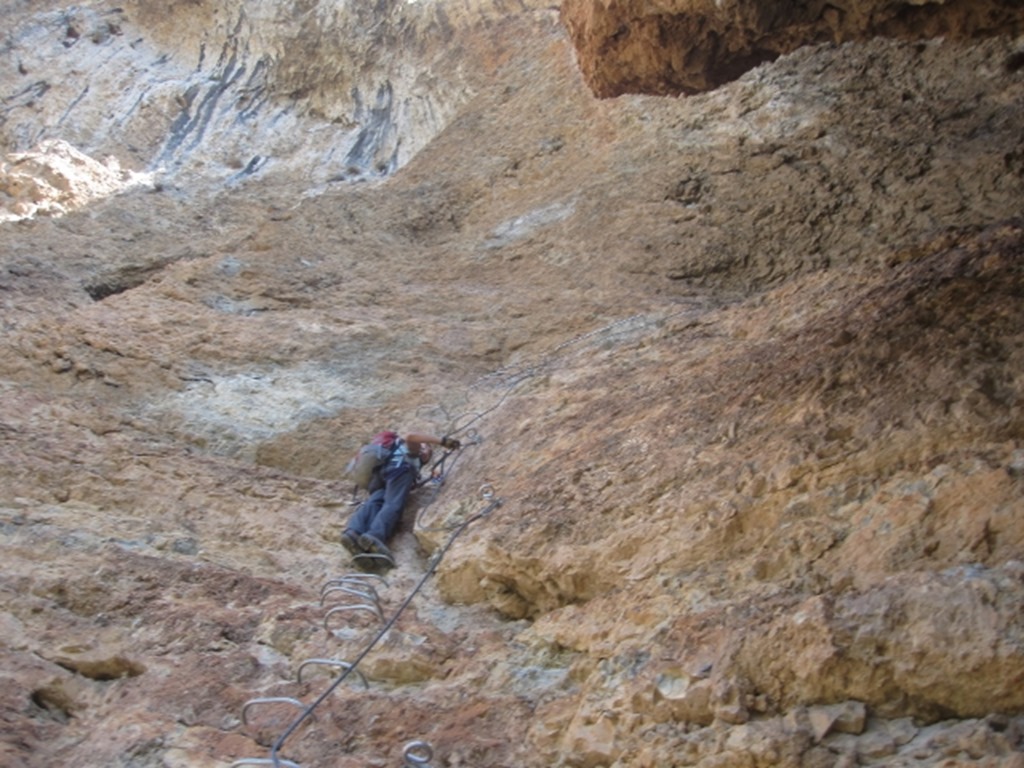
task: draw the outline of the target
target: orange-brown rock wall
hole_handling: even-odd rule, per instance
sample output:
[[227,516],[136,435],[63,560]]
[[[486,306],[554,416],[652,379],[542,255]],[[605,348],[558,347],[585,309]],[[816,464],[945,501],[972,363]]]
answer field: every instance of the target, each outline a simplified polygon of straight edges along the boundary
[[706,91],[733,80],[750,69],[809,44],[861,41],[877,35],[914,40],[933,38],[968,39],[996,34],[1018,34],[1024,24],[1024,11],[1012,0],[956,0],[933,2],[862,0],[827,2],[779,2],[775,0],[729,0],[720,3],[707,0],[671,0],[653,3],[640,0],[566,0],[561,7],[561,16],[574,43],[580,68],[595,95],[607,98],[625,93],[690,94]]
[[[882,40],[802,47],[710,92],[684,98],[638,95],[594,99],[555,10],[539,3],[282,2],[57,5],[7,2],[0,134],[9,145],[0,178],[0,318],[0,766],[106,765],[217,768],[267,756],[302,708],[320,703],[284,743],[280,756],[305,768],[401,765],[407,743],[428,741],[434,767],[660,768],[664,766],[1018,768],[1024,765],[1024,495],[1023,69],[1019,38]],[[443,481],[418,488],[391,545],[398,564],[370,591],[337,589],[356,569],[338,536],[359,499],[342,470],[358,444],[382,427],[456,434],[465,446],[446,460]],[[339,173],[358,133],[372,123],[409,151],[388,173]],[[350,86],[384,79],[397,101],[435,116],[422,125],[357,115]],[[149,162],[187,132],[180,163]],[[267,159],[244,173],[224,169],[256,155]]]

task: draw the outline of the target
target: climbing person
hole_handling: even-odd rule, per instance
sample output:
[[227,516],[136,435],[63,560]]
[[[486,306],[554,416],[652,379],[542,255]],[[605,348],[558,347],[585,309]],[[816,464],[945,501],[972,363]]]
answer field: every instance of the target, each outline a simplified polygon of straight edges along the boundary
[[366,555],[376,556],[393,565],[394,560],[387,543],[399,525],[405,504],[416,483],[421,468],[430,462],[435,444],[452,451],[460,448],[460,442],[453,438],[411,433],[396,439],[383,459],[369,486],[370,494],[349,520],[341,538],[343,546],[357,559]]

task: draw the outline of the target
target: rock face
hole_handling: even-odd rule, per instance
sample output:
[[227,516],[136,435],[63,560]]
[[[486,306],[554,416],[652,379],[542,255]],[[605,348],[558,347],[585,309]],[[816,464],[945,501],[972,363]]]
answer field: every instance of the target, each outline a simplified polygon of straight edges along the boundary
[[[42,140],[59,139],[92,156],[115,155],[127,169],[159,171],[164,183],[187,185],[192,195],[211,181],[236,185],[273,175],[304,175],[313,190],[319,185],[379,177],[399,168],[447,124],[472,83],[507,55],[501,11],[486,3],[334,3],[213,2],[190,0],[154,6],[147,2],[42,8],[12,1],[2,3],[8,37],[3,54],[8,79],[0,137],[7,150],[34,150]],[[481,43],[463,32],[486,25],[494,28],[485,38],[488,48],[467,59],[467,49]],[[524,17],[550,15],[529,8],[537,3],[522,3]]]
[[3,219],[14,221],[40,215],[61,215],[84,206],[95,199],[121,193],[135,186],[150,186],[151,182],[149,175],[121,171],[116,160],[108,164],[100,163],[60,140],[45,140],[35,151],[8,154],[8,160],[0,168],[0,190],[6,203]]
[[861,41],[880,35],[916,41],[929,38],[970,39],[995,34],[1020,34],[1024,26],[1024,11],[1015,0],[842,0],[835,2],[778,2],[770,0],[565,0],[560,13],[575,45],[580,67],[589,85],[598,96],[607,97],[628,93],[692,94],[706,91],[733,80],[750,69],[810,43]]
[[[60,765],[214,768],[250,758],[306,766],[395,766],[410,751],[439,766],[1024,766],[1024,221],[1024,47],[1011,35],[907,42],[890,37],[799,48],[700,96],[595,98],[556,9],[525,3],[205,3],[5,3],[0,230],[0,766],[39,768]],[[386,427],[456,434],[466,445],[444,461],[444,482],[419,489],[392,544],[399,564],[383,581],[339,581],[354,571],[337,538],[353,508],[343,466],[366,436]],[[892,11],[928,34],[967,7],[950,1]],[[979,35],[1015,8],[978,2]]]

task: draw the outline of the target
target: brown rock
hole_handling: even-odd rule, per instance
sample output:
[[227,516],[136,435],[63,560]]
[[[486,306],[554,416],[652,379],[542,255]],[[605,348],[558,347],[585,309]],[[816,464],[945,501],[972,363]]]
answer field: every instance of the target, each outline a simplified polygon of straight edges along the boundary
[[[684,99],[637,96],[595,101],[550,4],[202,2],[91,4],[84,8],[7,1],[0,129],[5,156],[61,139],[86,158],[55,180],[41,155],[27,189],[76,192],[64,210],[13,221],[0,222],[0,419],[0,762],[16,765],[219,765],[266,754],[304,705],[328,695],[285,742],[285,757],[304,766],[396,766],[411,739],[429,741],[439,766],[829,766],[867,760],[924,765],[1013,762],[1022,742],[1022,400],[1021,55],[1016,37],[871,40],[799,48],[714,91]],[[419,488],[392,543],[398,564],[377,586],[381,609],[326,621],[322,586],[353,568],[338,539],[354,497],[341,472],[354,447],[385,426],[457,434],[466,446],[446,462],[444,483]],[[820,28],[777,30],[750,4],[729,45],[760,29],[769,47],[815,41]],[[156,174],[149,190],[102,187],[95,162],[112,154],[121,168]],[[355,660],[390,618],[387,641],[359,662],[370,687],[328,665],[298,676],[307,659]],[[876,8],[876,20],[952,19],[966,4]],[[693,61],[718,78],[735,60],[702,48]],[[978,31],[1018,9],[978,2]],[[857,15],[849,4],[818,10],[830,30]],[[289,701],[244,719],[246,703],[264,696]]]
[[834,705],[814,706],[809,708],[807,713],[815,741],[820,741],[831,732],[845,733],[857,735],[863,733],[866,723],[867,713],[863,702],[850,701]]
[[864,40],[876,35],[921,39],[937,35],[968,38],[999,32],[1018,34],[1024,22],[1020,7],[1004,0],[933,2],[862,0],[837,4],[780,3],[769,0],[730,0],[712,3],[707,0],[675,0],[655,4],[639,0],[568,0],[561,5],[561,15],[576,48],[578,61],[590,88],[601,98],[629,93],[691,94],[710,90],[732,80],[755,67],[805,45]]
[[712,711],[712,699],[713,685],[710,679],[693,679],[686,675],[678,676],[662,675],[653,694],[655,703],[661,700],[666,702],[673,719],[684,722],[710,725],[718,711]]

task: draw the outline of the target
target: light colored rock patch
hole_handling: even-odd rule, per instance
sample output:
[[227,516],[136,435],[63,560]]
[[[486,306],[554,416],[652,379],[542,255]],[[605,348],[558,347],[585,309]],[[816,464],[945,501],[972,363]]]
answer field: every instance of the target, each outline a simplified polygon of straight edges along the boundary
[[206,375],[189,383],[185,389],[150,405],[147,410],[166,420],[178,420],[180,430],[187,438],[215,454],[251,458],[262,441],[295,429],[303,422],[331,417],[346,407],[362,407],[390,389],[385,381],[357,373],[343,374],[324,366],[309,364],[287,369],[262,368],[226,375]]
[[486,247],[492,249],[501,247],[528,237],[535,232],[541,229],[565,220],[574,213],[575,205],[571,201],[567,203],[557,203],[540,209],[534,210],[505,222],[498,226],[486,240]]
[[31,151],[8,154],[0,164],[0,223],[29,218],[36,215],[61,216],[94,200],[105,198],[133,188],[153,186],[153,174],[123,170],[117,158],[111,155],[100,162],[79,151],[63,140],[45,140]]

